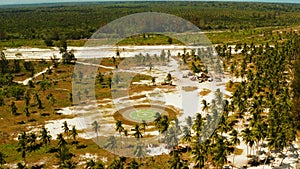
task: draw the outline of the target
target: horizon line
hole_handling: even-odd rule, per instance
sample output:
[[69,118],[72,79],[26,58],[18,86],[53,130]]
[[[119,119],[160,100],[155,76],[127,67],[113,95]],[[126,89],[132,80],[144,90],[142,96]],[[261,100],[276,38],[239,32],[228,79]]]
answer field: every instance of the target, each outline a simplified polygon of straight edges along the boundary
[[10,1],[6,3],[4,1],[3,5],[0,1],[0,6],[14,6],[27,5],[25,6],[32,5],[41,5],[62,4],[81,3],[96,3],[107,2],[111,3],[124,2],[152,2],[150,1],[157,2],[228,2],[247,3],[268,3],[287,4],[300,4],[300,1],[296,0],[286,0],[288,1],[280,0],[248,0],[250,1],[246,0],[187,0],[189,1],[181,0],[151,0],[149,1],[145,0],[139,1],[141,0],[86,0],[88,1],[84,0],[57,0],[54,2],[25,2],[24,4],[24,1],[20,2],[12,2]]

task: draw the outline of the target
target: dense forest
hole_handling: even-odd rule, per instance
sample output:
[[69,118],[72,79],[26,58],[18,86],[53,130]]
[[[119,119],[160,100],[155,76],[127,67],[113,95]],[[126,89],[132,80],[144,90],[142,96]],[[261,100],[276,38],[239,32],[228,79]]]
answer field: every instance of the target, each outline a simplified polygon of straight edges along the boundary
[[0,41],[6,41],[16,39],[41,39],[49,41],[63,39],[81,39],[88,38],[98,29],[102,26],[114,20],[127,15],[142,12],[160,12],[172,14],[188,20],[203,30],[237,30],[261,27],[278,26],[284,26],[299,25],[300,19],[300,11],[299,4],[282,4],[260,3],[215,2],[123,2],[111,3],[109,2],[104,2],[100,3],[83,3],[79,4],[73,3],[26,6],[4,6],[0,7]]

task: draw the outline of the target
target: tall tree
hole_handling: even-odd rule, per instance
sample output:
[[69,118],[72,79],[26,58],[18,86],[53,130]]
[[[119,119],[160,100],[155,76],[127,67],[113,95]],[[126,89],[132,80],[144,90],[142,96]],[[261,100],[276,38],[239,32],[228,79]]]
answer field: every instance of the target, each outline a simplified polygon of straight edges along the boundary
[[75,143],[76,142],[77,142],[76,138],[78,135],[78,134],[77,130],[75,126],[73,126],[71,132],[70,130],[70,135]]
[[141,158],[145,156],[146,153],[144,149],[142,144],[139,142],[138,142],[135,147],[133,151],[133,155],[141,160]]
[[17,110],[18,110],[15,104],[15,102],[12,102],[10,106],[11,110],[11,112],[14,116],[15,115],[17,114]]
[[0,152],[0,168],[3,167],[4,164],[6,164],[6,160],[4,159],[8,156],[4,154],[5,153]]
[[95,120],[92,124],[94,132],[95,132],[97,137],[98,137],[98,132],[100,128],[99,123],[96,121]]
[[40,132],[41,133],[40,137],[42,141],[43,144],[47,146],[50,144],[51,139],[52,135],[51,137],[49,130],[48,132],[47,130],[44,126]]
[[64,121],[63,124],[62,129],[63,127],[64,133],[68,135],[70,130],[69,129],[67,122],[68,121]]
[[140,126],[137,124],[136,124],[134,128],[131,130],[134,131],[134,134],[133,134],[135,138],[139,139],[138,140],[143,137]]

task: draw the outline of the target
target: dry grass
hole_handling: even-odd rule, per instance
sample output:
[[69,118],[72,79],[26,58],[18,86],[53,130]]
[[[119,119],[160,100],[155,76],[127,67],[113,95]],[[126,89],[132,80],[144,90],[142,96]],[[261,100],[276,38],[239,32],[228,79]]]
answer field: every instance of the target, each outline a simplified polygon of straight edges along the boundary
[[198,89],[198,87],[190,86],[185,86],[181,88],[183,89],[183,90],[187,92],[192,91],[194,91]]
[[234,151],[234,155],[241,155],[243,153],[243,149],[241,149],[235,148]]
[[199,93],[201,96],[205,96],[212,92],[212,91],[206,88],[205,88]]
[[230,92],[234,92],[239,83],[240,82],[234,82],[232,86],[230,86],[228,82],[226,85],[226,90]]

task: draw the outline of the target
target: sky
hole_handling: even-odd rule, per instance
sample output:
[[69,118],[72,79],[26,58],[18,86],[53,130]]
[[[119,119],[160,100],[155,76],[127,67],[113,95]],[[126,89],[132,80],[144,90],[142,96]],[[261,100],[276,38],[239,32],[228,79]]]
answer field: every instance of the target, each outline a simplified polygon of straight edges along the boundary
[[[21,4],[28,4],[45,3],[50,3],[67,2],[89,2],[94,1],[98,2],[105,1],[129,1],[127,0],[0,0],[0,5],[4,5]],[[260,2],[271,2],[288,3],[300,3],[300,0],[213,0],[216,1],[243,1]],[[206,0],[209,1],[214,1],[212,0]],[[135,0],[137,1],[139,0]],[[165,0],[167,1],[169,0]]]

